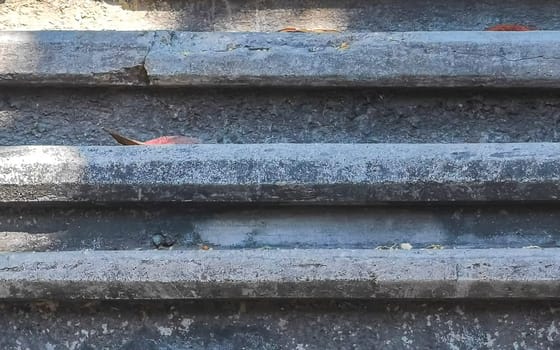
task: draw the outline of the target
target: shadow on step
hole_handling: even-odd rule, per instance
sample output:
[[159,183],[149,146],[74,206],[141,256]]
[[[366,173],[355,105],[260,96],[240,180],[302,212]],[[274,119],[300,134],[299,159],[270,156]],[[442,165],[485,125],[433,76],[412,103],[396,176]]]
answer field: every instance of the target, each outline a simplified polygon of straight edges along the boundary
[[492,204],[477,206],[438,206],[334,207],[250,207],[238,205],[234,207],[213,207],[159,206],[93,207],[3,208],[0,212],[0,251],[43,251],[91,249],[98,250],[169,249],[312,248],[418,249],[487,248],[560,247],[560,209],[559,205],[531,204],[514,205]]
[[279,1],[211,0],[186,1],[174,0],[104,0],[107,4],[119,6],[128,11],[160,11],[172,13],[175,20],[172,28],[169,23],[164,22],[161,29],[175,29],[191,31],[275,31],[287,27],[319,28],[354,31],[438,31],[461,30],[483,30],[489,26],[504,23],[520,23],[535,26],[543,30],[559,30],[559,4],[552,0],[541,0],[534,2],[529,2],[518,0],[505,3],[494,0],[485,2],[433,0],[428,1],[386,0],[377,1],[359,0],[346,1],[284,0]]

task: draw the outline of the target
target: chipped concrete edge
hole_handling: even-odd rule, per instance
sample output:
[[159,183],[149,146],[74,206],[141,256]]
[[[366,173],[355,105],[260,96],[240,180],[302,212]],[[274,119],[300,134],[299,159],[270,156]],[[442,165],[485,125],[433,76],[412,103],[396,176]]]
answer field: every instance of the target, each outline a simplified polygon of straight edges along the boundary
[[325,86],[414,87],[560,87],[560,35],[556,32],[416,32],[394,33],[340,33],[336,34],[185,32],[166,31],[136,32],[78,32],[70,31],[46,32],[4,32],[0,34],[0,85],[144,86]]
[[244,144],[209,144],[149,147],[112,147],[18,146],[0,147],[0,203],[51,202],[140,202],[247,203],[363,204],[393,202],[416,202],[557,201],[560,196],[560,143],[527,143],[523,144]]
[[395,251],[328,249],[292,250],[259,250],[111,251],[88,251],[33,253],[7,253],[0,255],[0,299],[182,299],[257,298],[386,298],[409,299],[506,298],[560,298],[560,250],[555,248],[545,249],[468,249],[446,250],[399,250]]

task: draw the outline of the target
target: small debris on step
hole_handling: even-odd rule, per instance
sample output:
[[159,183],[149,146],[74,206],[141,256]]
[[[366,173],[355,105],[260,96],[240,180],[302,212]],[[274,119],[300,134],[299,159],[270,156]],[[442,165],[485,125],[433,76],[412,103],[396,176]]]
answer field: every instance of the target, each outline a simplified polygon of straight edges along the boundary
[[410,250],[414,247],[409,243],[405,242],[404,243],[389,245],[391,246],[378,246],[374,249],[379,250]]
[[439,244],[430,244],[432,245],[428,245],[425,249],[437,250],[441,250],[444,249],[444,246]]
[[277,32],[296,33],[337,33],[340,31],[333,29],[319,29],[321,28],[314,29],[310,29],[291,27],[288,27],[281,29]]
[[168,236],[160,233],[157,233],[153,235],[151,240],[153,245],[157,248],[164,247],[170,247],[174,245],[176,241],[175,239]]
[[532,31],[537,29],[524,25],[516,24],[498,24],[500,25],[495,25],[487,28],[484,30],[489,31]]

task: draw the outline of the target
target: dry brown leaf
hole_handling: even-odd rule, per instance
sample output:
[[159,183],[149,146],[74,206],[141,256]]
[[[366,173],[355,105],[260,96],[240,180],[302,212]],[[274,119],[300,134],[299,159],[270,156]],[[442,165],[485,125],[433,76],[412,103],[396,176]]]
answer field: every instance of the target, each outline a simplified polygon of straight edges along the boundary
[[320,29],[322,28],[312,29],[301,28],[291,27],[287,27],[278,31],[278,32],[297,33],[337,33],[340,31],[333,29]]
[[432,245],[428,245],[425,249],[437,250],[441,250],[444,249],[444,246],[439,244],[430,244]]
[[103,128],[103,130],[109,133],[119,144],[128,146],[135,145],[158,145],[181,144],[194,144],[199,143],[199,140],[194,138],[179,135],[175,136],[165,136],[159,137],[155,139],[149,140],[144,142],[129,138],[109,129]]
[[342,42],[338,47],[339,50],[346,50],[350,48],[350,44],[347,42]]

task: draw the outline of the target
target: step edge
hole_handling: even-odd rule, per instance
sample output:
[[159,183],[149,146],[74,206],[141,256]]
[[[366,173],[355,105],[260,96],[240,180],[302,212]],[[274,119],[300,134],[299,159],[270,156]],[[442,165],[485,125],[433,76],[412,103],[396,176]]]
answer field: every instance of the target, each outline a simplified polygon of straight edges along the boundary
[[518,144],[225,144],[209,144],[155,147],[125,147],[13,146],[0,147],[0,203],[79,203],[111,202],[118,203],[182,202],[189,203],[354,204],[438,202],[557,201],[560,196],[560,143],[522,143]]
[[525,298],[536,299],[560,297],[560,248],[542,249],[475,249],[391,251],[330,249],[174,251],[91,251],[35,253],[9,253],[0,255],[0,299],[221,299],[266,298],[347,298],[370,299],[490,299],[500,298],[513,299]]
[[560,32],[552,31],[526,32],[431,32],[317,34],[197,32],[152,31],[132,32],[47,31],[43,32],[0,32],[0,58],[4,64],[0,68],[0,86],[25,85],[58,86],[217,87],[251,86],[344,87],[488,87],[507,88],[511,87],[560,88]]

